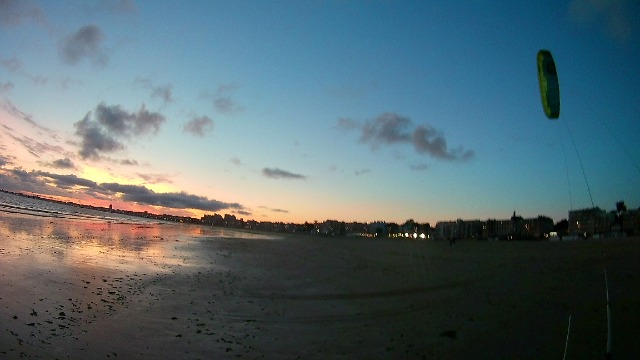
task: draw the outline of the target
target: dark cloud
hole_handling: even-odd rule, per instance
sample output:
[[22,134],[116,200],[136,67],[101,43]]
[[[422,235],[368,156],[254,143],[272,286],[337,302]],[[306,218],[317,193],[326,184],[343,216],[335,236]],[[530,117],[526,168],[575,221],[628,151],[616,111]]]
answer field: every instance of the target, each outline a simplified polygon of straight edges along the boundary
[[31,192],[35,193],[53,195],[70,196],[69,190],[79,191],[100,198],[104,198],[115,195],[125,201],[135,202],[142,205],[149,205],[177,209],[194,209],[214,212],[229,209],[239,211],[245,211],[244,207],[237,203],[227,203],[183,192],[165,193],[157,193],[144,186],[136,185],[126,185],[115,183],[107,183],[97,184],[96,182],[73,175],[63,175],[40,171],[32,171],[28,172],[21,169],[8,169],[0,168],[0,188],[11,191]]
[[65,62],[70,65],[75,65],[85,58],[90,60],[96,65],[106,65],[108,59],[102,48],[102,44],[104,39],[104,35],[98,26],[94,25],[86,25],[81,27],[78,31],[62,39],[59,45],[60,54]]
[[289,172],[287,171],[276,168],[264,168],[262,171],[263,175],[269,178],[280,179],[306,179],[306,176]]
[[393,113],[385,113],[369,121],[361,123],[350,119],[340,119],[337,126],[346,130],[355,129],[359,129],[361,133],[360,141],[368,144],[372,149],[376,149],[383,145],[406,144],[411,144],[417,153],[431,156],[438,159],[450,161],[466,161],[474,157],[474,152],[471,150],[465,150],[461,147],[453,149],[449,149],[444,135],[439,131],[429,125],[415,125],[409,118]]
[[156,134],[166,119],[160,113],[149,112],[143,104],[137,113],[129,113],[117,105],[108,106],[103,103],[98,105],[93,113],[88,113],[83,120],[75,123],[76,130],[75,134],[81,138],[79,154],[84,158],[99,158],[101,153],[107,153],[121,150],[125,148],[123,141],[139,135]]
[[60,169],[75,169],[75,164],[68,158],[64,158],[62,159],[58,159],[53,161],[51,164],[52,167]]
[[104,189],[121,195],[122,200],[134,202],[141,204],[178,209],[195,209],[214,212],[226,209],[231,209],[242,210],[243,208],[240,204],[234,203],[227,203],[209,199],[205,197],[189,194],[184,192],[164,193],[157,193],[143,186],[135,185],[123,185],[115,183],[104,183],[99,185]]
[[102,102],[96,108],[94,114],[96,120],[107,132],[119,135],[125,135],[129,130],[130,126],[127,121],[130,114],[117,105],[108,106]]
[[51,179],[45,176],[46,180],[41,176],[39,172],[32,171],[28,172],[20,168],[6,169],[0,167],[0,188],[10,191],[21,192],[27,192],[52,195],[69,195],[66,191],[50,185]]
[[2,167],[6,165],[11,165],[14,163],[15,157],[10,155],[8,156],[7,156],[0,154],[0,167]]
[[448,150],[446,140],[440,132],[429,126],[419,126],[414,129],[412,140],[414,146],[417,152],[423,154],[427,154],[439,159],[448,160],[457,160],[466,161],[472,158],[474,154],[474,152],[470,150],[464,150],[463,148],[449,149]]
[[118,161],[118,163],[122,165],[133,166],[138,165],[138,163],[136,160],[128,159],[123,159]]
[[229,84],[223,84],[219,86],[213,98],[213,104],[215,109],[219,112],[225,114],[230,114],[242,111],[243,107],[238,104],[232,97],[233,93],[238,87],[236,84],[231,83]]
[[97,122],[90,120],[90,112],[84,119],[78,122],[74,123],[76,129],[75,134],[81,138],[79,154],[84,159],[91,158],[96,159],[100,157],[100,153],[108,153],[124,149],[126,147],[122,143],[104,131]]
[[151,97],[154,98],[158,98],[162,99],[165,104],[169,103],[174,101],[172,88],[174,87],[170,84],[169,84],[162,86],[158,86],[153,89],[151,93]]
[[198,136],[204,136],[206,132],[212,131],[213,125],[213,120],[206,116],[201,116],[203,117],[198,117],[194,118],[185,124],[182,131]]
[[136,115],[132,114],[129,117],[129,122],[133,124],[132,131],[134,135],[141,135],[150,133],[155,135],[159,130],[161,125],[165,122],[165,118],[161,114],[153,112],[148,111],[143,104],[141,108]]
[[106,104],[102,103],[95,108],[95,120],[108,132],[118,136],[125,136],[129,137],[133,135],[141,135],[149,133],[156,134],[160,127],[165,120],[163,116],[158,113],[149,112],[143,104],[137,113],[130,113],[124,110],[118,105],[107,106]]
[[363,124],[362,128],[361,141],[369,144],[373,147],[377,147],[381,144],[392,144],[411,141],[411,131],[412,125],[410,119],[391,113],[385,113],[370,121]]
[[77,177],[77,176],[72,174],[68,175],[64,175],[56,174],[40,171],[36,171],[32,174],[39,176],[45,177],[52,180],[58,188],[67,189],[73,188],[78,186],[88,188],[94,189],[98,187],[98,184],[93,181],[86,179]]
[[29,1],[23,0],[0,0],[0,26],[4,26],[8,27],[13,26],[17,26],[32,21],[44,25],[48,24],[41,8]]

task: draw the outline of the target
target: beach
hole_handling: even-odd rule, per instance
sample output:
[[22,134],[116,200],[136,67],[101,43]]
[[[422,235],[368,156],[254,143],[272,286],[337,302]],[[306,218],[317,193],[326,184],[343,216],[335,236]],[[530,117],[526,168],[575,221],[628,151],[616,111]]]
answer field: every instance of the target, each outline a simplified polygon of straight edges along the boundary
[[562,359],[566,350],[566,359],[604,359],[607,343],[605,267],[611,304],[612,359],[640,359],[637,341],[640,328],[640,239],[633,238],[540,242],[492,242],[458,241],[452,247],[446,241],[269,234],[182,224],[94,218],[49,216],[2,211],[0,217],[0,358],[67,359],[207,359],[214,358],[319,359],[334,358],[401,359]]

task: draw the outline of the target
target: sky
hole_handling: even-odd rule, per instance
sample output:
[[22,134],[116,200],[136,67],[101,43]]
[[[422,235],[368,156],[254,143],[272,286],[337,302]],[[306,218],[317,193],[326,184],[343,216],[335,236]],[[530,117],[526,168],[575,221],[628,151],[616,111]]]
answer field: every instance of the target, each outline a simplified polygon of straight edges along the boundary
[[[640,207],[640,3],[632,0],[510,1],[162,1],[36,1],[0,0],[0,188],[102,206],[199,217],[205,214],[232,214],[247,220],[296,222],[334,220],[345,221],[430,222],[460,219],[508,219],[514,211],[525,218],[546,215],[559,222],[571,210],[596,206],[609,211],[622,199],[630,209]],[[535,54],[542,48],[552,52],[559,73],[561,108],[559,120],[547,120],[541,107]]]

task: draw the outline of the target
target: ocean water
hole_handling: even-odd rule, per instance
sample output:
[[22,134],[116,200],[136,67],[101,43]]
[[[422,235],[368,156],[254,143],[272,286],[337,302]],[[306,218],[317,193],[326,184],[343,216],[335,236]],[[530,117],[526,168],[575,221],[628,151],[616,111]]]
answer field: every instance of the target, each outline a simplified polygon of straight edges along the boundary
[[3,213],[35,216],[39,218],[47,218],[65,220],[83,220],[98,223],[127,224],[142,226],[157,225],[166,225],[161,227],[166,232],[170,226],[173,233],[178,232],[184,236],[196,237],[206,241],[221,238],[254,239],[259,240],[275,240],[283,238],[280,234],[272,233],[263,233],[239,229],[219,227],[213,227],[202,225],[191,225],[127,215],[126,214],[112,213],[66,204],[48,201],[36,198],[27,197],[9,193],[0,192],[0,221]]
[[92,220],[112,222],[123,222],[137,224],[159,223],[157,219],[148,219],[121,214],[107,212],[66,204],[48,201],[36,198],[27,197],[9,193],[0,192],[0,212],[29,215],[51,218],[71,219],[82,220]]

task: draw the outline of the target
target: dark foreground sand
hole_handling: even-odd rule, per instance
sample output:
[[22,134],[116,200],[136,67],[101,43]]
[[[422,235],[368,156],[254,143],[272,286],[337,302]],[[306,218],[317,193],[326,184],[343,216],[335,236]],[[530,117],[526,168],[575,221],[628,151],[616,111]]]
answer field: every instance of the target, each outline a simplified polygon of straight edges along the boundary
[[278,237],[167,224],[144,225],[107,223],[46,218],[2,213],[0,217],[0,358],[85,359],[195,359],[254,358],[287,359],[295,358],[430,359],[563,359],[570,315],[572,320],[566,359],[604,359],[607,337],[604,265],[607,269],[612,313],[612,359],[640,359],[640,239],[557,242],[459,242],[452,247],[443,242],[352,238]]

